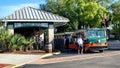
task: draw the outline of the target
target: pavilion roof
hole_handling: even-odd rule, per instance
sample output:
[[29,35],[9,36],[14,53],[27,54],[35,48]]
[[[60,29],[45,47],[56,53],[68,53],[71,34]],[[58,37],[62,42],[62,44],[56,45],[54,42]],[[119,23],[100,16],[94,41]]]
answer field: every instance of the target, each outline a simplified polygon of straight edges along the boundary
[[66,18],[58,15],[56,14],[54,14],[50,12],[48,12],[41,10],[30,7],[23,7],[25,8],[20,8],[22,9],[17,10],[12,14],[8,16],[6,16],[3,20],[3,21],[12,22],[53,22],[55,26],[55,27],[64,25],[65,24],[67,23],[65,22],[69,22],[69,19]]

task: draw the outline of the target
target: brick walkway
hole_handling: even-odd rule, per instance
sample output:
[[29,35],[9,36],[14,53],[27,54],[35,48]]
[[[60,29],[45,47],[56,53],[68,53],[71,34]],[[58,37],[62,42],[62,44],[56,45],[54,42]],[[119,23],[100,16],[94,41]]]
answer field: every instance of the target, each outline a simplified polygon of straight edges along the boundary
[[64,62],[68,61],[81,60],[87,59],[100,57],[109,56],[116,55],[120,54],[120,51],[112,51],[114,52],[109,52],[103,53],[105,52],[101,53],[89,54],[75,55],[75,56],[61,57],[55,58],[43,59],[39,59],[29,63],[30,64],[46,64],[51,63]]
[[11,64],[0,64],[0,68],[4,68],[8,66],[11,66]]

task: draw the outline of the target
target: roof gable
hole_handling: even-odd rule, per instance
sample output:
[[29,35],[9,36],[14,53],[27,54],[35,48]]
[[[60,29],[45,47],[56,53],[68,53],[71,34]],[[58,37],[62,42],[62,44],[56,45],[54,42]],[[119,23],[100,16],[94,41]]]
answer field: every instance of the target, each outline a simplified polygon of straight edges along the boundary
[[17,20],[16,21],[20,20],[18,21],[23,20],[27,20],[25,21],[30,20],[38,20],[52,22],[68,22],[69,20],[67,18],[60,16],[59,15],[48,12],[41,10],[36,9],[31,7],[25,7],[16,11],[12,14],[4,18],[4,20],[15,20],[13,21]]
[[55,14],[41,10],[30,7],[24,7],[24,8],[17,10],[12,14],[8,16],[6,16],[2,21],[6,22],[4,21],[9,22],[53,22],[55,27],[61,26],[66,24],[66,22],[69,22],[69,19],[66,18],[58,15],[56,14]]

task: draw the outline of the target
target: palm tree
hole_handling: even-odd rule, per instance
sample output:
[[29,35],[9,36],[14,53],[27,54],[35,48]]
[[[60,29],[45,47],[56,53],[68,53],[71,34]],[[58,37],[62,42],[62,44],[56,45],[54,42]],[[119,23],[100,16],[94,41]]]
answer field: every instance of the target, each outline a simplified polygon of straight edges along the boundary
[[13,35],[9,35],[7,36],[5,41],[6,41],[7,50],[9,51],[13,51],[11,49],[10,43],[11,45],[11,39],[15,36]]
[[34,42],[35,41],[31,38],[28,40],[29,44],[27,47],[31,49],[29,50],[33,49],[33,46],[32,46]]
[[5,29],[1,29],[0,32],[0,42],[2,45],[2,50],[6,51],[6,50],[10,51],[14,51],[15,52],[17,50],[24,51],[22,50],[27,51],[29,51],[27,50],[32,48],[33,41],[34,43],[33,39],[29,39],[29,40],[25,38],[25,37],[20,35],[20,34],[9,35],[7,31]]
[[2,45],[2,50],[4,51],[8,50],[7,49],[6,41],[8,36],[9,36],[7,31],[4,29],[0,29],[0,42]]
[[32,48],[32,44],[34,43],[33,39],[28,39],[30,40],[26,39],[24,38],[26,37],[23,37],[22,42],[21,42],[24,48],[24,51],[29,51],[27,50]]
[[9,48],[12,52],[13,50],[15,53],[18,46],[18,35],[16,34],[12,36],[11,35],[11,39],[9,43]]
[[23,46],[24,48],[23,41],[25,38],[24,36],[20,36],[18,40],[18,44],[17,49],[21,51],[23,51]]

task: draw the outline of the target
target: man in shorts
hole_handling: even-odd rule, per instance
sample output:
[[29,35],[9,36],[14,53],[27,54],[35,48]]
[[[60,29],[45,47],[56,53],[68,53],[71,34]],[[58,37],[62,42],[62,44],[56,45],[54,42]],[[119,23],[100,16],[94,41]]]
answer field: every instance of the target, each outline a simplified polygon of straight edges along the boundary
[[77,40],[78,46],[78,54],[83,54],[83,43],[82,36],[80,35]]

